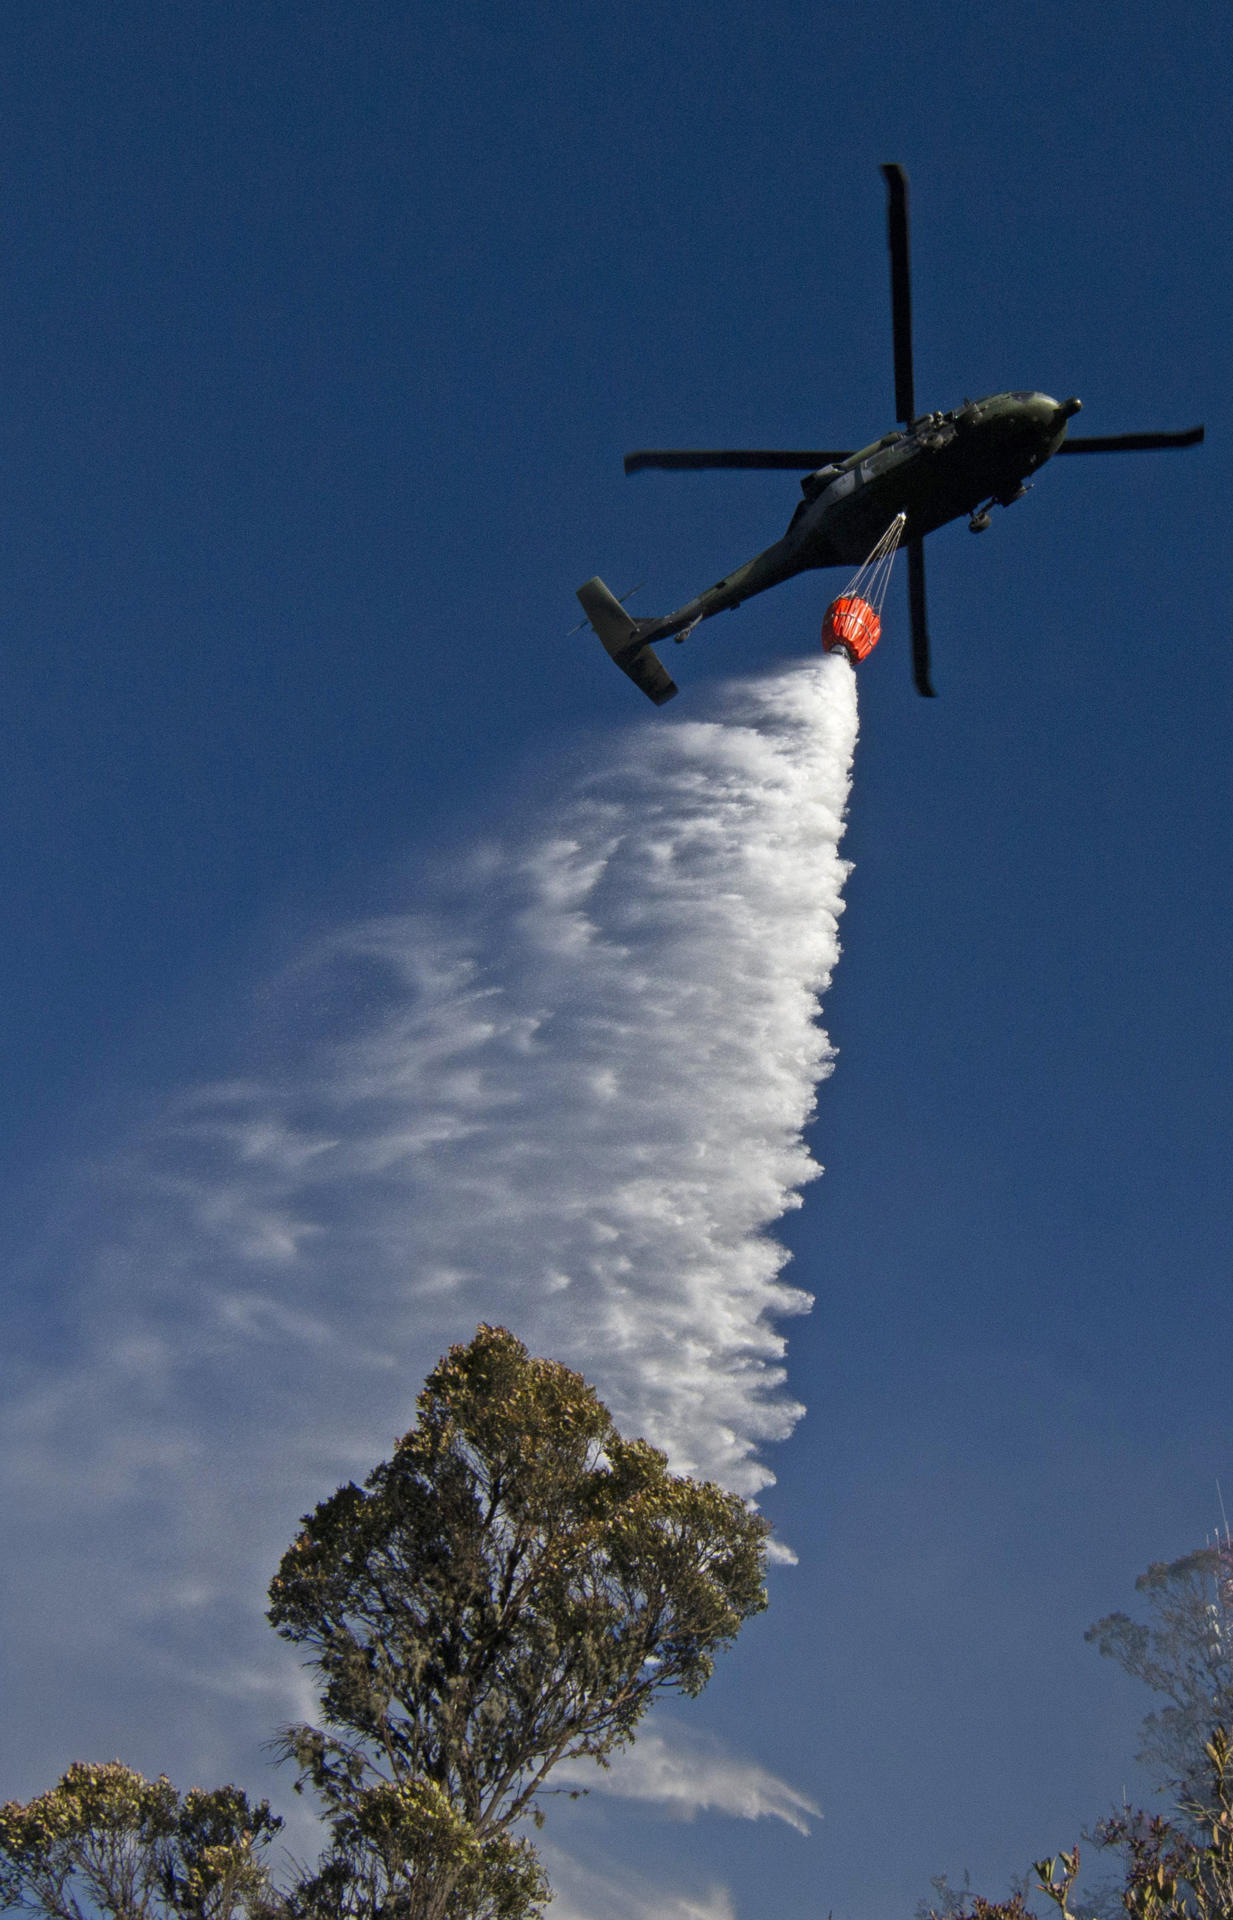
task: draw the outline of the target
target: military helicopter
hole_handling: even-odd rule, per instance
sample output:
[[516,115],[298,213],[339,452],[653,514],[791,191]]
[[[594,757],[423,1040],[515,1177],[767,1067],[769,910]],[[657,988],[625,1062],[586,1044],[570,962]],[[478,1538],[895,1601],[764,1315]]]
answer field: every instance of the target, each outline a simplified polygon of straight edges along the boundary
[[993,505],[1010,506],[1028,491],[1031,478],[1052,456],[1187,447],[1202,442],[1205,428],[1092,437],[1068,437],[1068,421],[1082,409],[1078,398],[1057,402],[1041,392],[1015,391],[995,394],[946,412],[916,413],[913,372],[907,175],[900,164],[887,163],[881,169],[887,186],[895,399],[900,426],[861,450],[642,450],[624,456],[627,475],[647,468],[698,470],[709,468],[807,470],[801,482],[802,499],[781,539],[669,615],[635,620],[597,576],[583,584],[577,596],[591,625],[616,663],[658,705],[679,691],[652,646],[670,636],[681,642],[703,621],[808,569],[861,564],[898,515],[904,514],[914,681],[919,694],[932,698],[923,547],[924,535],[966,514],[973,533],[988,530]]

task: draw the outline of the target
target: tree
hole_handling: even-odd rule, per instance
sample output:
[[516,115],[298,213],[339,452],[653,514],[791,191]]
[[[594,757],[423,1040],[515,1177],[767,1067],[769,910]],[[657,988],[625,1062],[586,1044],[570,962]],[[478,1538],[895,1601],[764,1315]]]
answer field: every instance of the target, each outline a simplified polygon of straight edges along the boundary
[[361,1488],[348,1484],[306,1517],[271,1586],[269,1619],[283,1637],[308,1649],[320,1679],[324,1727],[288,1728],[282,1746],[325,1803],[333,1844],[301,1900],[317,1912],[422,1920],[513,1920],[540,1907],[547,1891],[533,1848],[509,1831],[522,1816],[539,1817],[537,1799],[552,1768],[585,1755],[601,1762],[633,1733],[656,1692],[698,1693],[712,1672],[714,1655],[764,1603],[765,1521],[717,1486],[670,1474],[664,1455],[643,1441],[624,1440],[592,1388],[562,1364],[533,1358],[508,1330],[482,1326],[470,1344],[453,1348],[430,1376],[418,1402],[418,1422]]
[[230,1786],[211,1791],[193,1789],[181,1796],[164,1776],[151,1783],[117,1761],[101,1765],[73,1764],[54,1788],[27,1804],[11,1802],[0,1808],[0,1908],[32,1911],[57,1920],[95,1920],[100,1914],[121,1920],[230,1920],[238,1911],[254,1917],[270,1913],[274,1900],[261,1853],[283,1824],[265,1802],[251,1807],[242,1791]]
[[260,1856],[281,1822],[234,1787],[180,1795],[165,1777],[150,1783],[120,1764],[74,1767],[41,1799],[0,1808],[0,1908],[22,1908],[56,1920],[352,1920],[524,1920],[541,1911],[549,1889],[533,1845],[510,1830],[525,1815],[540,1819],[537,1797],[561,1760],[588,1756],[600,1762],[632,1736],[654,1694],[671,1689],[695,1695],[709,1679],[715,1654],[764,1603],[765,1521],[720,1487],[669,1474],[663,1453],[619,1434],[607,1410],[580,1376],[549,1360],[533,1359],[507,1330],[481,1326],[471,1344],[453,1348],[426,1381],[415,1426],[364,1484],[344,1486],[306,1518],[271,1585],[269,1618],[283,1637],[307,1649],[320,1678],[323,1727],[293,1726],[277,1744],[322,1799],[331,1839],[319,1863],[277,1891]]
[[[1136,1920],[1230,1920],[1233,1915],[1233,1746],[1227,1730],[1233,1723],[1233,1541],[1227,1540],[1168,1562],[1153,1563],[1135,1584],[1147,1600],[1147,1623],[1118,1611],[1093,1624],[1084,1636],[1170,1703],[1144,1719],[1138,1760],[1159,1770],[1158,1786],[1171,1786],[1178,1797],[1171,1818],[1128,1809],[1099,1823],[1090,1837],[1098,1848],[1121,1853],[1122,1881],[1104,1885],[1079,1911],[1087,1920],[1120,1912]],[[1001,1904],[949,1888],[944,1875],[934,1882],[936,1902],[917,1911],[933,1920],[1031,1920],[1026,1884]],[[1075,1920],[1068,1903],[1080,1860],[1078,1849],[1036,1864],[1037,1886],[1058,1908],[1063,1920]]]
[[1233,1748],[1225,1728],[1217,1726],[1203,1748],[1208,1777],[1199,1797],[1185,1796],[1178,1805],[1181,1823],[1137,1811],[1102,1822],[1095,1835],[1098,1845],[1119,1847],[1126,1862],[1126,1881],[1122,1896],[1123,1910],[1135,1920],[1227,1920],[1233,1912]]
[[1233,1725],[1233,1550],[1228,1543],[1195,1551],[1171,1563],[1153,1563],[1136,1582],[1136,1590],[1145,1595],[1152,1624],[1143,1624],[1121,1611],[1105,1617],[1088,1629],[1084,1637],[1155,1691],[1168,1697],[1170,1704],[1144,1718],[1138,1761],[1159,1770],[1158,1786],[1171,1786],[1191,1801],[1201,1797],[1211,1764],[1207,1746],[1214,1724]]
[[[1178,1805],[1181,1824],[1136,1810],[1103,1822],[1093,1836],[1098,1846],[1119,1848],[1126,1872],[1118,1896],[1118,1909],[1131,1920],[1228,1920],[1233,1913],[1233,1746],[1225,1730],[1218,1726],[1203,1747],[1207,1776],[1201,1799],[1184,1798]],[[991,1902],[979,1896],[960,1898],[949,1894],[940,1881],[943,1906],[927,1910],[937,1920],[1035,1920],[1022,1891],[1003,1902]],[[1069,1903],[1081,1858],[1077,1849],[1035,1863],[1036,1889],[1054,1903],[1061,1920],[1078,1920]]]

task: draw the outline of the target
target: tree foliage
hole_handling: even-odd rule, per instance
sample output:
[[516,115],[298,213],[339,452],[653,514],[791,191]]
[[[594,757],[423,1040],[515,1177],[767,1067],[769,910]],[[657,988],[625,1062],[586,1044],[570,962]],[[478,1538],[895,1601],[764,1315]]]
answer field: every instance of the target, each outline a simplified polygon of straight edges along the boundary
[[535,1358],[504,1328],[481,1327],[471,1344],[453,1348],[426,1381],[415,1425],[360,1489],[350,1483],[306,1517],[271,1586],[269,1618],[283,1637],[308,1649],[320,1680],[324,1727],[288,1728],[283,1747],[324,1801],[334,1840],[310,1896],[333,1913],[510,1920],[539,1906],[546,1892],[532,1847],[509,1834],[560,1761],[584,1755],[600,1761],[630,1738],[653,1696],[669,1688],[696,1695],[711,1674],[714,1656],[762,1606],[766,1523],[733,1494],[669,1473],[664,1455],[644,1442],[623,1440],[593,1389],[563,1365]]
[[1218,1726],[1203,1747],[1208,1773],[1201,1796],[1184,1798],[1178,1805],[1181,1823],[1138,1811],[1103,1822],[1095,1836],[1099,1845],[1119,1847],[1126,1861],[1125,1910],[1135,1920],[1227,1920],[1233,1913],[1233,1749],[1225,1729]]
[[[1134,1810],[1101,1823],[1093,1836],[1098,1846],[1118,1848],[1124,1859],[1124,1880],[1119,1892],[1119,1908],[1131,1920],[1229,1920],[1233,1912],[1233,1745],[1225,1729],[1218,1726],[1203,1747],[1206,1774],[1201,1797],[1179,1801],[1180,1822]],[[1023,1892],[1017,1892],[1006,1902],[991,1902],[979,1896],[960,1899],[950,1896],[927,1911],[937,1920],[1035,1920]],[[1079,1920],[1069,1903],[1081,1860],[1078,1848],[1035,1863],[1036,1889],[1054,1903],[1061,1920]]]
[[236,1787],[180,1794],[164,1776],[151,1782],[116,1761],[101,1765],[73,1764],[54,1788],[25,1805],[13,1801],[0,1808],[0,1908],[33,1911],[56,1920],[171,1920],[230,1920],[234,1914],[267,1915],[274,1901],[262,1853],[282,1823],[265,1801],[253,1807]]
[[[1078,1910],[1082,1920],[1123,1912],[1134,1920],[1233,1920],[1233,1745],[1226,1729],[1233,1724],[1233,1543],[1226,1541],[1168,1562],[1153,1563],[1135,1584],[1148,1603],[1146,1622],[1119,1611],[1096,1622],[1084,1636],[1169,1703],[1144,1719],[1138,1760],[1157,1769],[1159,1785],[1172,1787],[1178,1798],[1171,1818],[1129,1809],[1101,1822],[1090,1836],[1098,1848],[1121,1854],[1122,1877]],[[934,1882],[937,1903],[921,1910],[936,1920],[1032,1920],[1024,1885],[1005,1903],[953,1892],[943,1878]],[[1080,1860],[1078,1849],[1036,1864],[1037,1886],[1058,1908],[1063,1920],[1076,1920],[1069,1903]]]
[[[1117,1611],[1096,1622],[1084,1636],[1169,1703],[1143,1720],[1138,1761],[1157,1769],[1157,1785],[1172,1787],[1177,1799],[1171,1818],[1128,1809],[1099,1823],[1090,1837],[1098,1848],[1121,1854],[1121,1875],[1076,1908],[1081,1920],[1107,1920],[1118,1912],[1137,1920],[1233,1920],[1233,1749],[1227,1729],[1233,1725],[1233,1541],[1226,1540],[1171,1561],[1153,1563],[1135,1584],[1148,1605],[1146,1622]],[[934,1881],[935,1899],[918,1907],[918,1920],[1033,1920],[1025,1880],[1006,1901],[996,1902],[951,1888],[943,1875]],[[1035,1864],[1036,1888],[1058,1907],[1062,1920],[1077,1920],[1069,1905],[1080,1861],[1078,1849]]]
[[1146,1597],[1151,1624],[1134,1620],[1123,1611],[1106,1616],[1088,1629],[1085,1638],[1156,1692],[1166,1696],[1170,1704],[1144,1718],[1138,1761],[1158,1770],[1158,1785],[1172,1787],[1188,1800],[1199,1798],[1209,1773],[1208,1743],[1213,1724],[1233,1725],[1233,1555],[1227,1545],[1198,1550],[1171,1563],[1155,1563],[1136,1581],[1136,1589]]
[[436,1783],[424,1780],[367,1781],[357,1778],[344,1787],[323,1790],[331,1818],[331,1844],[312,1873],[302,1876],[289,1896],[287,1920],[391,1920],[395,1917],[449,1914],[452,1920],[521,1920],[541,1912],[550,1890],[533,1847],[498,1828],[483,1834],[462,1815]]

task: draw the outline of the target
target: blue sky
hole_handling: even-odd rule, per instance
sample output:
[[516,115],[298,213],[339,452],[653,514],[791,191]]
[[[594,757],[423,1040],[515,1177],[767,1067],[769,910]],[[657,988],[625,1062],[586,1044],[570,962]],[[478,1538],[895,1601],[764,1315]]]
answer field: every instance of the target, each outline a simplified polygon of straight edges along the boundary
[[[724,1413],[777,1477],[762,1500],[798,1558],[698,1706],[668,1716],[698,1801],[763,1820],[600,1797],[551,1813],[564,1909],[590,1920],[660,1911],[866,1920],[910,1909],[941,1869],[996,1889],[1120,1795],[1145,1699],[1082,1644],[1086,1624],[1129,1599],[1136,1572],[1203,1540],[1227,1476],[1231,1093],[1227,270],[1229,27],[1224,8],[1090,7],[744,7],[121,5],[14,0],[2,34],[4,444],[2,1187],[9,1323],[9,1482],[5,1794],[35,1792],[79,1756],[267,1788],[261,1739],[287,1707],[288,1666],[263,1665],[260,1591],[298,1511],[387,1444],[439,1347],[490,1309],[474,1288],[407,1306],[391,1263],[446,1259],[448,1204],[423,1238],[395,1178],[354,1192],[383,1222],[380,1255],[299,1170],[328,1136],[354,1154],[444,1099],[434,1032],[455,1064],[469,979],[530,1020],[537,945],[568,920],[578,858],[600,862],[605,938],[626,944],[647,990],[597,1025],[614,980],[556,948],[563,1078],[490,1079],[543,1128],[623,1073],[610,1152],[713,1143],[723,1311],[671,1287],[672,1239],[643,1238],[612,1390],[668,1419],[649,1335],[660,1299],[692,1301],[698,1447],[707,1385],[778,1325],[788,1373]],[[911,175],[918,402],[1026,386],[1084,398],[1084,433],[1208,424],[1201,451],[1060,463],[981,539],[947,528],[927,548],[937,702],[912,695],[901,580],[861,688],[839,962],[822,1014],[838,1056],[807,1137],[825,1172],[775,1230],[814,1311],[776,1323],[759,1233],[792,1198],[815,1069],[802,997],[834,958],[834,825],[853,722],[842,674],[817,674],[816,630],[837,576],[805,576],[671,649],[681,699],[655,715],[575,623],[574,587],[593,572],[664,611],[778,536],[794,504],[791,475],[621,475],[624,450],[653,444],[860,444],[893,424],[881,160]],[[601,1189],[581,1176],[531,1190],[491,1303],[528,1337],[553,1317],[524,1272],[547,1218],[592,1221]],[[681,1098],[649,1094],[655,1011],[692,1033],[733,1045],[679,1060]],[[612,818],[627,849],[692,848],[678,895],[604,852]],[[304,1227],[266,1294],[235,1282],[273,1219]],[[204,1541],[238,1538],[235,1594],[195,1599]],[[362,1062],[384,1117],[350,1132],[338,1063]],[[331,1380],[331,1328],[360,1329]],[[141,1617],[125,1566],[161,1596]]]

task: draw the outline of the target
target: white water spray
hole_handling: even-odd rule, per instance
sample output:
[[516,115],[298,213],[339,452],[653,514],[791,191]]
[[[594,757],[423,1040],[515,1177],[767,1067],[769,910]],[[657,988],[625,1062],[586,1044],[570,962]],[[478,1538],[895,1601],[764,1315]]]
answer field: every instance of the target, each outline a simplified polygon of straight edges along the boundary
[[139,1696],[195,1671],[200,1727],[213,1725],[208,1693],[250,1697],[265,1728],[288,1669],[260,1617],[262,1589],[302,1510],[389,1451],[428,1367],[481,1319],[507,1324],[534,1350],[572,1363],[596,1384],[622,1427],[666,1447],[673,1464],[751,1494],[770,1477],[758,1448],[789,1433],[801,1410],[784,1391],[782,1318],[809,1303],[780,1277],[786,1254],[768,1232],[818,1171],[802,1139],[831,1056],[816,1005],[836,960],[844,865],[838,853],[857,726],[853,671],[839,658],[728,688],[715,719],[637,723],[611,741],[596,771],[545,801],[542,813],[465,855],[407,909],[326,932],[268,992],[272,1020],[255,1065],[175,1097],[102,1185],[101,1208],[77,1254],[75,1357],[33,1370],[9,1402],[5,1478],[25,1564],[43,1568],[11,1628],[91,1649],[91,1695],[127,1660]]

